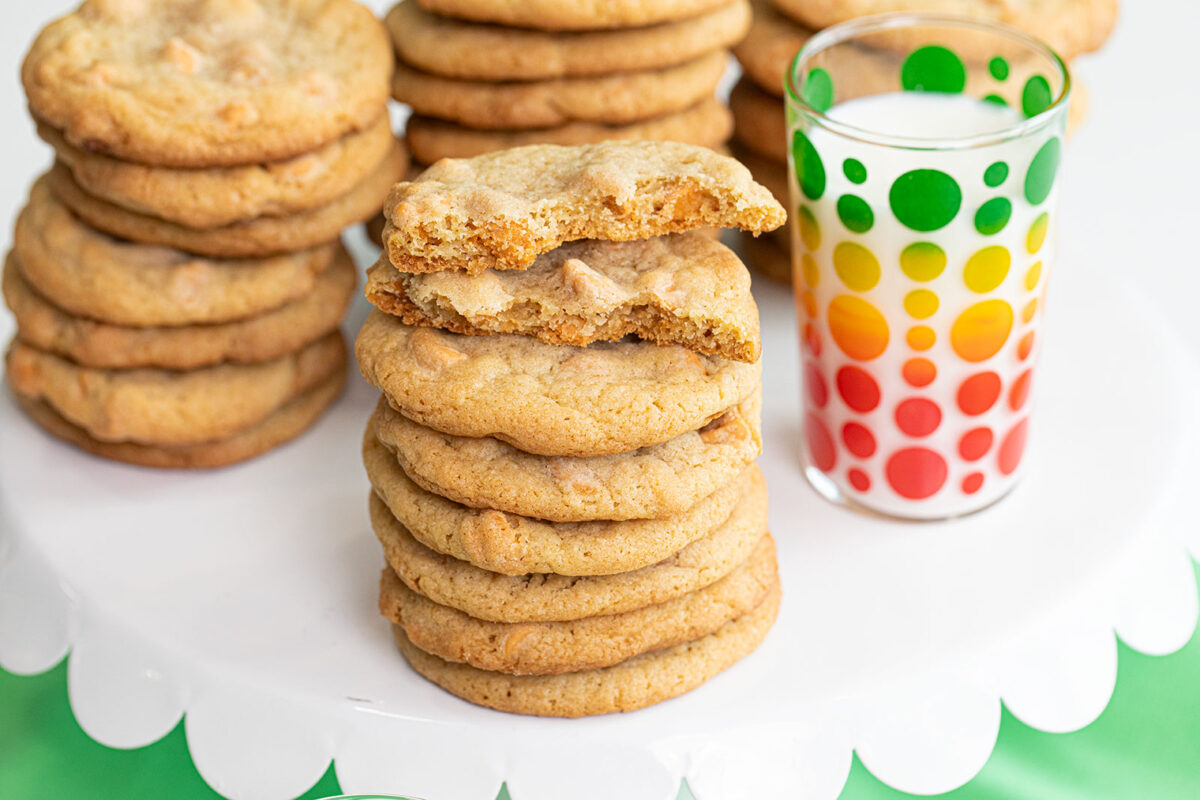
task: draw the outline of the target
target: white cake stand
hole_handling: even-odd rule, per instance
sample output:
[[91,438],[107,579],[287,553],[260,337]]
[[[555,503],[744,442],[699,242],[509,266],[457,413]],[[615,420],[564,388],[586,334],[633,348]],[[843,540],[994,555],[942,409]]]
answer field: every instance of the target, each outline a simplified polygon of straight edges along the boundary
[[306,790],[334,760],[345,791],[409,794],[440,800],[490,800],[505,779],[515,800],[672,800],[683,776],[701,800],[768,797],[835,798],[846,777],[853,749],[882,781],[909,792],[943,792],[968,780],[985,763],[995,743],[1002,701],[1023,721],[1047,732],[1078,729],[1103,711],[1115,682],[1117,636],[1144,653],[1166,653],[1184,644],[1197,620],[1196,592],[1183,538],[1198,531],[1194,486],[1200,483],[1199,386],[1190,358],[1152,314],[1098,271],[1064,267],[1056,274],[1029,471],[1014,494],[984,513],[953,523],[905,524],[862,516],[819,500],[798,471],[797,355],[789,294],[758,286],[764,324],[766,470],[786,598],[777,626],[760,651],[694,693],[643,711],[576,721],[523,718],[470,706],[417,677],[401,659],[375,606],[380,551],[368,525],[358,439],[375,393],[357,379],[330,415],[299,441],[247,465],[206,473],[167,473],[106,463],[57,443],[25,420],[6,397],[0,401],[0,665],[19,674],[47,670],[69,652],[68,688],[75,717],[92,738],[114,747],[144,746],[170,731],[184,714],[188,745],[199,771],[215,789],[236,800],[285,800]]

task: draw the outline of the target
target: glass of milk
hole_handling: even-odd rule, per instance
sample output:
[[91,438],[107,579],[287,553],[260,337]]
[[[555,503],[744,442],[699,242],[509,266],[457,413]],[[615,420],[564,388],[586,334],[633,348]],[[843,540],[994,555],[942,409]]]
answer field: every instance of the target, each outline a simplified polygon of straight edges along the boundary
[[1046,45],[1012,27],[954,16],[908,13],[863,18],[817,33],[798,54],[786,81],[795,295],[800,326],[804,471],[814,486],[829,499],[896,517],[933,520],[974,512],[1002,498],[1018,481],[1031,428],[1032,395],[1042,337],[1045,291],[1055,252],[1056,206],[1071,80],[1064,62]]

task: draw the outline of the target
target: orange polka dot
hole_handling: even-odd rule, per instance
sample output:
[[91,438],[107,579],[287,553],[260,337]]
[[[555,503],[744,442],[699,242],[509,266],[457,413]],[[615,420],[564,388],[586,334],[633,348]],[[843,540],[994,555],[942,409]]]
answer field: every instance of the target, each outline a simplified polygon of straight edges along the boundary
[[810,323],[805,323],[804,332],[804,342],[811,353],[815,356],[820,356],[822,349],[822,342],[819,334],[814,326]]
[[1013,312],[1011,306],[1005,301],[994,299],[974,304],[961,313],[953,324],[950,334],[952,347],[959,356],[969,362],[981,362],[995,355],[1008,339],[1013,325]]
[[1037,300],[1036,298],[1029,301],[1023,309],[1022,312],[1022,321],[1028,323],[1032,321],[1036,313],[1037,307]]
[[800,293],[797,298],[799,305],[808,319],[816,319],[818,311],[815,298],[812,292],[807,290]]
[[911,348],[918,351],[924,351],[930,349],[936,341],[936,335],[932,328],[925,326],[914,326],[907,331],[906,340]]
[[833,299],[828,308],[828,323],[832,337],[842,351],[851,358],[861,361],[869,361],[883,353],[889,341],[889,330],[883,314],[867,301],[850,295],[841,295]]
[[1035,335],[1033,331],[1030,331],[1021,338],[1018,344],[1017,353],[1019,360],[1025,361],[1029,356],[1033,347]]
[[1026,289],[1032,291],[1037,285],[1041,276],[1042,266],[1042,262],[1038,261],[1031,266],[1027,272],[1024,281]]
[[902,368],[902,376],[909,385],[920,388],[929,385],[936,378],[937,372],[936,366],[929,359],[919,358],[913,358],[905,362]]

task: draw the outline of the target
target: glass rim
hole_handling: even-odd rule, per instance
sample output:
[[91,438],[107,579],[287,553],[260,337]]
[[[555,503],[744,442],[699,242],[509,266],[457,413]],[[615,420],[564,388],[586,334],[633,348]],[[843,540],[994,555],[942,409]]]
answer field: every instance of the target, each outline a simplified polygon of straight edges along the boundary
[[[908,150],[965,150],[994,145],[1020,138],[1044,126],[1058,114],[1064,112],[1072,87],[1072,78],[1068,66],[1057,52],[1045,42],[1012,25],[1005,23],[952,14],[913,11],[909,12],[891,12],[861,17],[835,25],[815,33],[794,56],[785,77],[784,87],[788,102],[793,103],[819,126],[844,137],[875,145]],[[1050,105],[1036,115],[996,131],[964,137],[906,137],[883,133],[838,121],[808,103],[795,83],[802,64],[831,47],[865,34],[918,26],[934,26],[967,28],[1005,37],[1045,57],[1058,67],[1062,80],[1062,87]]]

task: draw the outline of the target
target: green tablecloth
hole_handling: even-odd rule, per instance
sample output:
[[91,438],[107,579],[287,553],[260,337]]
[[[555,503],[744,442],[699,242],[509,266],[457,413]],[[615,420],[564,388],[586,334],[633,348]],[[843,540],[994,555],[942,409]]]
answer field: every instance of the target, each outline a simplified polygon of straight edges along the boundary
[[[1005,712],[996,749],[982,772],[966,786],[939,797],[961,800],[1089,800],[1149,798],[1165,800],[1200,799],[1200,636],[1195,635],[1182,651],[1166,657],[1146,657],[1121,645],[1117,687],[1109,707],[1097,721],[1080,732],[1063,735],[1038,733]],[[19,677],[0,671],[0,797],[4,800],[219,800],[220,796],[206,786],[190,762],[181,725],[161,741],[135,751],[115,751],[92,742],[74,722],[67,699],[65,663],[38,677]],[[880,784],[856,759],[842,796],[843,800],[877,800],[910,797]],[[319,798],[340,793],[333,766],[303,798]],[[680,800],[691,796],[684,788]]]

